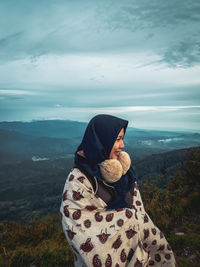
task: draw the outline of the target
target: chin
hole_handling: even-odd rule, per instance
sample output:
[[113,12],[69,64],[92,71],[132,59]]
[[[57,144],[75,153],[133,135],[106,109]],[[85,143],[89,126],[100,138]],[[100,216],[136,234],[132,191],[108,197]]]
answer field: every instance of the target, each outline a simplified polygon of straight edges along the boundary
[[110,159],[118,159],[119,157],[115,155],[112,156],[108,158]]
[[117,159],[118,161],[120,153],[115,153],[117,154],[113,153],[109,158],[110,159]]

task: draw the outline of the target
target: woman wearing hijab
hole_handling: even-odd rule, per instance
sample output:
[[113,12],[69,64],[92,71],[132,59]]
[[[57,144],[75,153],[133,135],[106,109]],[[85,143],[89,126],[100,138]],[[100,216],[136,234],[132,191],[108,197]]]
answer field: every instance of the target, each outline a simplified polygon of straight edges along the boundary
[[82,141],[75,154],[75,164],[68,176],[64,188],[61,206],[60,210],[62,215],[62,226],[68,242],[72,248],[74,253],[74,263],[76,267],[85,266],[89,267],[112,266],[132,266],[136,267],[151,266],[175,266],[175,261],[173,253],[170,247],[162,233],[153,223],[144,209],[140,194],[137,185],[134,172],[129,155],[123,151],[124,145],[123,140],[128,123],[128,121],[109,115],[100,114],[94,117],[89,123],[87,127]]

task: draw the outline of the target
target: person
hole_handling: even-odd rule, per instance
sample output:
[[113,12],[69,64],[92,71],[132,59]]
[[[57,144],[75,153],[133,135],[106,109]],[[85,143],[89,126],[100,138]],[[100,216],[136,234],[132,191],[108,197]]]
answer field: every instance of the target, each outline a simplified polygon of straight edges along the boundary
[[135,173],[129,156],[127,152],[123,151],[124,147],[123,139],[128,125],[128,121],[114,116],[104,114],[100,114],[91,119],[87,127],[82,141],[75,154],[74,165],[69,174],[64,187],[60,211],[62,215],[62,225],[66,238],[74,253],[74,265],[78,267],[83,266],[91,267],[112,266],[116,267],[123,266],[139,267],[146,266],[175,266],[175,258],[170,246],[166,240],[163,234],[153,223],[148,215],[145,211],[135,177]]

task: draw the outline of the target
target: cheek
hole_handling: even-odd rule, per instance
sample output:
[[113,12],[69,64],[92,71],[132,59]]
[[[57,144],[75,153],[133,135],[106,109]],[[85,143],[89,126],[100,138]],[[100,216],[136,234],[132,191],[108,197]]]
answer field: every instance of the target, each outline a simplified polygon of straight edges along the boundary
[[118,143],[115,143],[113,147],[113,151],[116,151],[114,150],[118,149],[119,145]]
[[114,144],[111,151],[110,156],[112,157],[115,152],[116,148],[117,150],[116,144]]

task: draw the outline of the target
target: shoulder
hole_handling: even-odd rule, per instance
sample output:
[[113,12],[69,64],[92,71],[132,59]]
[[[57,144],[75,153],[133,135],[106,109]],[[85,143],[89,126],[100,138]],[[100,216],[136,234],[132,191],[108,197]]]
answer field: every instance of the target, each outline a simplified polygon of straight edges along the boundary
[[82,172],[77,168],[73,168],[69,173],[68,177],[67,177],[63,192],[62,199],[62,206],[70,207],[70,209],[82,209],[86,207],[94,206],[103,209],[105,208],[106,204],[104,201],[99,198],[96,197],[95,194],[94,190],[90,182],[84,173]]
[[68,188],[71,187],[76,187],[81,188],[85,187],[91,190],[92,190],[92,186],[86,175],[80,170],[76,167],[75,167],[73,168],[72,168],[68,175],[67,179],[66,180],[66,185]]

